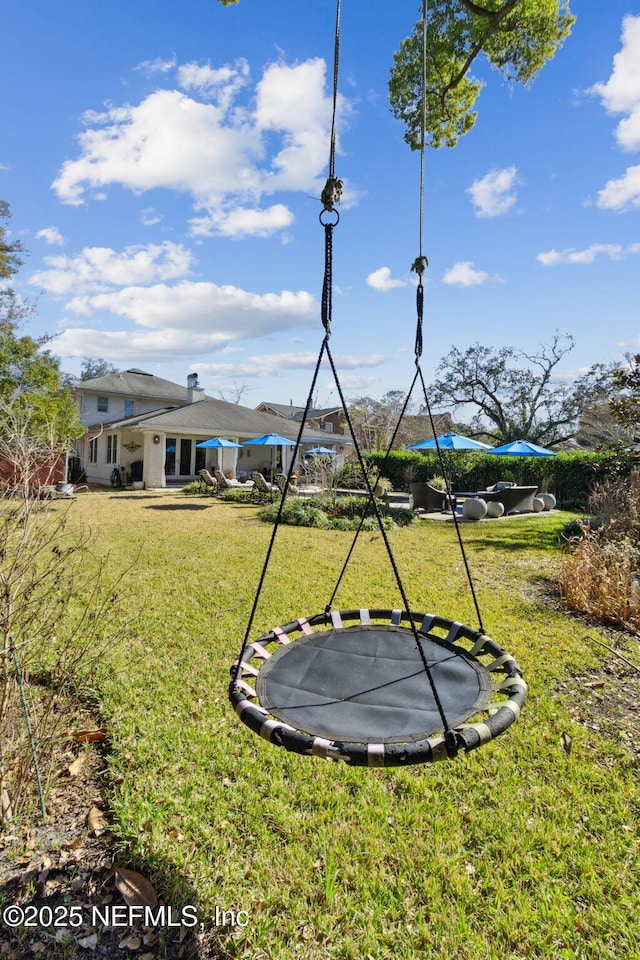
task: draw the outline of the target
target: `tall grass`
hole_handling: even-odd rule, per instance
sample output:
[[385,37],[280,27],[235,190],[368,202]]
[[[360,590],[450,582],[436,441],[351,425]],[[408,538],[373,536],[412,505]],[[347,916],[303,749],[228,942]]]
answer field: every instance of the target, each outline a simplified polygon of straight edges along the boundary
[[605,622],[618,624],[635,631],[640,630],[640,478],[634,474],[631,479],[608,480],[595,485],[591,492],[589,506],[595,516],[578,542],[569,545],[560,568],[558,580],[563,599],[570,608],[590,615]]
[[596,537],[588,536],[579,542],[572,552],[567,552],[563,560],[559,576],[562,597],[567,605],[574,610],[587,613],[606,623],[618,624],[636,631],[640,630],[640,588],[637,550],[625,541],[603,541]]

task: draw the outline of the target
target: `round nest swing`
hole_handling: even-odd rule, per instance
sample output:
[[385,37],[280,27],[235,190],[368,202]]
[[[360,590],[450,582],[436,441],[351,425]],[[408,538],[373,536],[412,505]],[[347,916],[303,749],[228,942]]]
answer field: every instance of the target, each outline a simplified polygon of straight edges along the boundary
[[[277,627],[246,646],[240,661],[233,665],[237,675],[231,686],[231,701],[241,721],[266,740],[294,752],[369,767],[398,766],[446,759],[452,752],[443,728],[442,712],[455,730],[454,752],[461,748],[468,752],[502,733],[518,718],[526,696],[526,686],[516,661],[485,635],[459,623],[436,615],[365,609],[322,613]],[[433,688],[425,671],[416,634],[427,662]]]
[[[346,762],[355,766],[380,767],[425,763],[455,757],[460,750],[471,751],[501,734],[520,716],[527,688],[515,659],[486,635],[455,512],[452,516],[478,620],[478,631],[438,615],[412,612],[374,492],[375,478],[365,465],[331,351],[333,229],[340,221],[334,205],[340,201],[342,183],[335,175],[335,126],[340,18],[340,4],[337,0],[332,133],[328,179],[321,197],[324,209],[319,219],[325,231],[325,258],[321,313],[325,332],[267,552],[241,650],[232,668],[229,699],[240,719],[262,738],[295,753]],[[359,527],[325,612],[291,621],[251,641],[252,626],[314,396],[321,363],[327,356],[369,497]],[[369,510],[375,516],[399,590],[403,609],[332,610],[334,599]],[[424,193],[424,114],[420,185],[420,253],[411,267],[418,275],[415,350],[416,372],[385,457],[389,456],[416,384],[420,382],[449,503],[451,499],[450,479],[441,453],[420,362],[422,352],[423,292],[422,276],[429,262],[422,251],[422,200]],[[423,6],[423,44],[426,40],[426,2]],[[385,459],[379,471],[384,476]]]

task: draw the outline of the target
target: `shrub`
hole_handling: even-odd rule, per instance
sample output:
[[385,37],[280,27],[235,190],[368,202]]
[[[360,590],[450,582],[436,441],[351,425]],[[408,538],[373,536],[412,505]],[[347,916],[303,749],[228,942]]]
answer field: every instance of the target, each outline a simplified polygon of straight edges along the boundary
[[345,496],[332,499],[324,498],[320,501],[323,509],[333,518],[346,518],[350,519],[355,518],[359,519],[368,503],[368,497],[358,496]]
[[566,552],[558,578],[560,592],[567,606],[596,617],[606,622],[618,623],[629,629],[640,630],[640,485],[636,476],[629,481],[615,477],[607,481],[595,484],[589,499],[589,504],[596,514],[594,519],[582,522],[574,521],[564,527],[563,536],[574,549]]
[[220,495],[220,499],[228,502],[245,503],[250,503],[255,502],[256,494],[252,487],[247,488],[249,489],[224,489]]
[[19,815],[30,813],[39,801],[42,817],[46,816],[46,794],[61,771],[52,766],[56,745],[69,740],[69,728],[93,687],[105,650],[128,635],[135,619],[124,612],[134,598],[123,593],[123,572],[114,571],[112,558],[96,555],[97,535],[71,521],[72,502],[50,506],[28,497],[13,498],[8,494],[0,498],[0,583],[2,590],[0,614],[0,825]]
[[604,541],[592,535],[587,535],[578,544],[573,552],[565,556],[559,578],[561,595],[569,608],[589,614],[605,622],[616,623],[635,631],[640,630],[640,591],[638,587],[638,574],[639,558],[637,549],[628,541]]
[[601,481],[594,484],[591,490],[588,503],[591,511],[595,516],[601,532],[608,540],[619,540],[630,539],[636,543],[640,542],[640,492],[635,481],[617,478]]
[[446,491],[446,485],[445,481],[443,477],[439,475],[434,475],[426,482],[435,489],[441,491]]
[[588,531],[588,518],[579,519],[575,518],[564,524],[560,536],[561,543],[575,543],[585,537]]
[[213,493],[213,488],[208,487],[201,481],[193,481],[182,488],[182,493],[187,496],[204,496],[211,492]]
[[[286,502],[279,521],[290,525],[307,526],[325,529],[348,530],[358,530],[369,499],[363,497],[349,496],[337,498],[298,498]],[[385,529],[411,524],[416,516],[414,511],[402,508],[392,508],[378,505]],[[259,511],[258,518],[267,522],[275,522],[278,514],[278,504],[272,504]],[[366,531],[374,531],[380,528],[372,511],[362,522],[362,529]]]
[[[329,527],[329,518],[322,508],[309,500],[301,498],[289,501],[285,504],[280,517],[280,522],[290,525],[323,528]],[[274,523],[277,518],[280,505],[273,503],[259,511],[258,518],[261,520]]]

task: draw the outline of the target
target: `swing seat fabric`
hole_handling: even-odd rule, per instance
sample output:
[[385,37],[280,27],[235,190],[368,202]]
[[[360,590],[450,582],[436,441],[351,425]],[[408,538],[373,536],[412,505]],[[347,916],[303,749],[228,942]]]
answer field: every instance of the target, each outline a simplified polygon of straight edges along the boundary
[[[469,751],[502,733],[518,718],[526,696],[526,686],[516,661],[485,635],[459,623],[430,614],[364,609],[330,612],[299,619],[276,628],[248,645],[232,670],[230,700],[243,722],[265,739],[294,752],[365,766],[394,766],[435,761],[448,758],[441,715],[455,731],[457,747]],[[423,655],[430,671],[425,672]]]

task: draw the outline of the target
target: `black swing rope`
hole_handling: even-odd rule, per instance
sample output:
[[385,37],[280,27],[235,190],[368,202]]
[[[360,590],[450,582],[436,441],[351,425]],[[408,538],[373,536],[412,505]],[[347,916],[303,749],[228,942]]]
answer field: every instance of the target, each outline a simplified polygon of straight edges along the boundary
[[[240,653],[232,669],[232,689],[240,677],[245,653],[249,646],[255,618],[303,438],[303,434],[313,402],[321,365],[325,355],[329,363],[365,484],[368,500],[331,597],[325,608],[325,614],[329,614],[368,514],[372,510],[379,528],[404,608],[407,612],[411,609],[375,495],[371,480],[353,425],[329,343],[332,319],[333,253],[333,230],[340,220],[335,205],[341,197],[342,182],[335,177],[335,168],[341,0],[337,0],[334,52],[333,105],[330,147],[329,176],[321,196],[323,207],[319,218],[325,233],[324,271],[321,304],[321,318],[325,333],[318,356],[283,490],[246,629]],[[412,267],[418,274],[416,303],[417,317],[415,344],[415,373],[380,468],[382,476],[416,384],[420,383],[430,424],[435,440],[439,464],[445,481],[447,500],[452,503],[450,478],[437,437],[434,420],[420,363],[423,347],[424,290],[422,280],[428,261],[423,252],[424,220],[424,185],[426,110],[426,64],[427,0],[423,0],[422,109],[420,158],[419,254]],[[449,757],[454,757],[459,749],[456,734],[447,720],[414,617],[408,616],[410,627],[444,732],[444,746]],[[456,514],[453,509],[453,519],[468,581],[478,620],[480,635],[484,632],[478,601]]]

